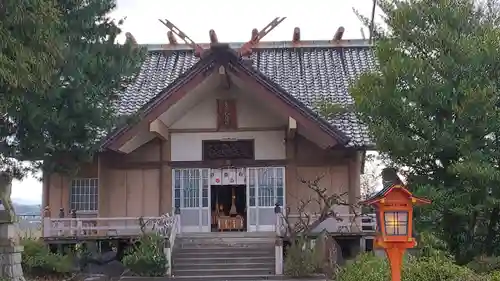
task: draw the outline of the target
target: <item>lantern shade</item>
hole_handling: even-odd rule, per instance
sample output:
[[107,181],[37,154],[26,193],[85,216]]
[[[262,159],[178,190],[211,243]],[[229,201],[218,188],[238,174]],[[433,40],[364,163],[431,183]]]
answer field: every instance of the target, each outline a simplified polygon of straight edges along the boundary
[[385,234],[388,236],[407,236],[409,228],[409,215],[408,211],[384,211],[384,224]]

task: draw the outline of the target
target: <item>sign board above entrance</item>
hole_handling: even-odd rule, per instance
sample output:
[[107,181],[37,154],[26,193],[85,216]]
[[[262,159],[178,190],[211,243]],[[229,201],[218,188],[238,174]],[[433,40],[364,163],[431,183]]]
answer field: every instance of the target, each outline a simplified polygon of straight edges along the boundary
[[254,140],[219,141],[221,140],[204,140],[202,145],[203,147],[203,160],[226,160],[249,159],[254,160]]

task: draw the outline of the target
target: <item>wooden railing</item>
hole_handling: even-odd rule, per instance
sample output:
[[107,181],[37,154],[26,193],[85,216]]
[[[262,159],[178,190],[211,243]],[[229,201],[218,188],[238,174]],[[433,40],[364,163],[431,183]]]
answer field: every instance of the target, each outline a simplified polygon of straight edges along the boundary
[[172,223],[172,227],[169,230],[168,237],[164,251],[167,261],[167,266],[166,264],[167,272],[167,276],[171,276],[172,274],[172,261],[173,251],[175,244],[177,234],[180,233],[181,227],[180,214],[180,210],[177,208],[174,209],[173,217],[174,219]]
[[76,212],[72,211],[69,217],[64,217],[64,211],[61,209],[59,218],[51,218],[49,214],[45,213],[42,221],[43,231],[42,233],[44,238],[83,237],[118,237],[137,236],[143,233],[150,233],[155,232],[166,237],[169,230],[172,226],[174,219],[170,214],[163,215],[158,217],[115,217],[77,216]]
[[[143,218],[137,217],[117,217],[109,218],[98,217],[94,218],[43,218],[43,237],[71,237],[94,236],[132,236],[141,234],[143,232],[147,233],[155,231],[155,223],[161,220],[161,217],[147,217]],[[144,219],[144,225],[141,225],[141,219]]]
[[[318,231],[325,229],[331,233],[373,233],[377,230],[376,218],[376,214],[366,214],[358,216],[356,214],[338,214],[334,217],[329,219],[318,226]],[[285,218],[280,205],[276,204],[274,211],[276,216],[275,225],[276,236],[275,251],[275,271],[276,275],[282,275],[284,268],[283,245],[283,239],[286,235],[287,231],[287,223],[293,223],[294,218],[296,220],[300,219],[299,215],[290,214]],[[311,216],[311,223],[315,221],[315,216]]]
[[[333,234],[339,234],[346,233],[344,234],[355,233],[367,233],[376,232],[377,225],[376,220],[375,214],[370,214],[356,215],[351,213],[347,213],[343,214],[339,213],[334,217],[329,218],[322,223],[319,227],[318,232],[324,229]],[[290,222],[293,222],[299,219],[299,215],[295,214],[291,214],[287,216],[287,217]],[[311,215],[311,223],[315,221],[315,215]],[[282,222],[282,228],[284,228],[284,222]],[[284,221],[283,217],[281,221]]]

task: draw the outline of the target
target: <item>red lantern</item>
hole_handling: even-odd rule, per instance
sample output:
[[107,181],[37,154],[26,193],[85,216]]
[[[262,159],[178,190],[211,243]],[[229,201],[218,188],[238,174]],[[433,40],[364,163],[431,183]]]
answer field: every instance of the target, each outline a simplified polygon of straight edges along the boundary
[[388,258],[391,266],[392,281],[401,281],[401,269],[403,257],[406,249],[416,247],[416,242],[412,234],[413,227],[412,223],[413,217],[413,206],[419,204],[431,204],[430,200],[414,196],[403,184],[397,175],[395,169],[387,168],[381,173],[384,181],[384,188],[379,192],[370,198],[361,203],[367,205],[373,206],[376,210],[379,233],[376,238],[374,245],[385,249]]

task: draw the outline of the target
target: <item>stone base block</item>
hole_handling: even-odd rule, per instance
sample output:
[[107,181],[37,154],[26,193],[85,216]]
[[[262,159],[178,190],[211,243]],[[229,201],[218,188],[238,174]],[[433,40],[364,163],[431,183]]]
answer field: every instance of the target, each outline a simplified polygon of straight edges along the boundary
[[12,223],[4,224],[6,223],[0,223],[0,238],[3,238],[14,239],[18,238],[18,227],[16,224]]
[[12,240],[16,235],[16,231],[17,227],[12,224],[0,224],[0,279],[4,278],[10,281],[25,281],[23,274],[22,268],[21,264],[23,247],[15,245]]

